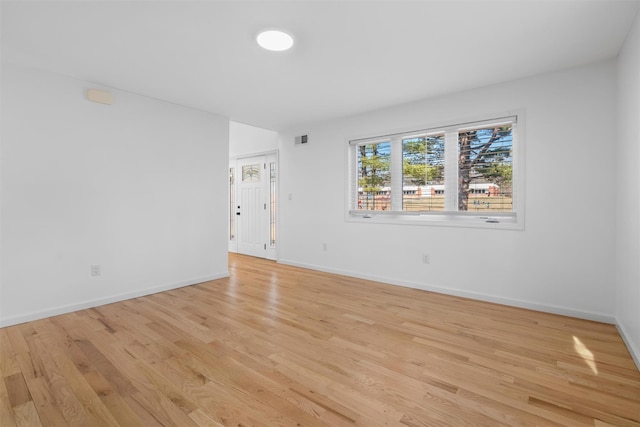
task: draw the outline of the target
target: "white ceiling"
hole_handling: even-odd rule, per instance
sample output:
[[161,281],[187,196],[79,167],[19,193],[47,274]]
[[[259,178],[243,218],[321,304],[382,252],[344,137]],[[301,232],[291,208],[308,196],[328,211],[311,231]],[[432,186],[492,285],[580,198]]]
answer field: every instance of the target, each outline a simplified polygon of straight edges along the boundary
[[[640,2],[607,0],[507,1],[285,1],[88,1],[2,2],[2,60],[49,70],[89,81],[224,115],[235,121],[276,130],[300,124],[335,118],[406,102],[608,59],[616,56],[637,13]],[[295,36],[296,44],[290,52],[265,52],[254,41],[256,33],[267,28],[282,28]]]

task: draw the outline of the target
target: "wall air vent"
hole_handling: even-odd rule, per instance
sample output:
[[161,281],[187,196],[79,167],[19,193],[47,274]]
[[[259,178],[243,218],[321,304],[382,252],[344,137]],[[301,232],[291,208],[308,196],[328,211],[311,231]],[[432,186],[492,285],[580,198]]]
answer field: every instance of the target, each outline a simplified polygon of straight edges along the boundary
[[308,135],[302,135],[300,136],[296,136],[295,139],[295,144],[307,144],[308,142]]

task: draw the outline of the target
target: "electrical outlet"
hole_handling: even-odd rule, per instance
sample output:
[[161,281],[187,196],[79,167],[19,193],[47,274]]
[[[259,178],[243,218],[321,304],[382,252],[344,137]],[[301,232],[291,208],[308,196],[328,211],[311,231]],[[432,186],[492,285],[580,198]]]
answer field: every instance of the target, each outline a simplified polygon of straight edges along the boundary
[[425,264],[429,264],[430,262],[430,256],[427,254],[423,254],[422,258],[422,262]]
[[327,243],[323,243],[323,251],[327,251]]
[[100,276],[101,274],[101,270],[100,265],[91,265],[91,276]]

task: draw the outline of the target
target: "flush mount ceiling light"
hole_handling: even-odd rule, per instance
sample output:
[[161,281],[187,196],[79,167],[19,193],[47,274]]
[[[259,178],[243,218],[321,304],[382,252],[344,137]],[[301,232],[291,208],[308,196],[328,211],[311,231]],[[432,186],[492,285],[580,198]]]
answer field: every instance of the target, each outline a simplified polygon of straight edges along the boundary
[[293,46],[294,42],[292,37],[288,34],[284,32],[276,30],[270,30],[259,33],[256,39],[258,44],[265,49],[273,51],[284,51],[289,49]]

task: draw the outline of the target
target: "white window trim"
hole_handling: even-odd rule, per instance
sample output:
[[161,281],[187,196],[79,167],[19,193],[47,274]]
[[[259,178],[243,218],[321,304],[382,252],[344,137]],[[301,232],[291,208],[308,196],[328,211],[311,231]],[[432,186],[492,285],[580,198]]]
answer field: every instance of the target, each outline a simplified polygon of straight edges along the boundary
[[[432,226],[458,227],[511,230],[524,230],[525,220],[525,111],[521,109],[462,120],[452,120],[445,124],[436,124],[420,127],[412,127],[417,131],[407,130],[379,132],[377,136],[352,137],[346,139],[346,164],[345,221],[357,223],[368,223]],[[457,138],[451,136],[456,132],[485,125],[499,124],[501,120],[508,122],[511,117],[516,117],[513,126],[513,212],[482,213],[457,211],[457,186],[453,186],[455,190],[445,193],[445,207],[448,211],[440,212],[412,212],[402,211],[402,169],[401,140],[408,135],[421,135],[437,133],[445,133],[445,151],[451,150],[457,151]],[[355,147],[364,143],[370,143],[391,141],[391,169],[392,202],[390,211],[373,211],[352,209],[357,204],[356,153]],[[445,156],[445,181],[450,182],[457,182],[458,165],[456,156]],[[459,127],[468,123],[469,127]]]

